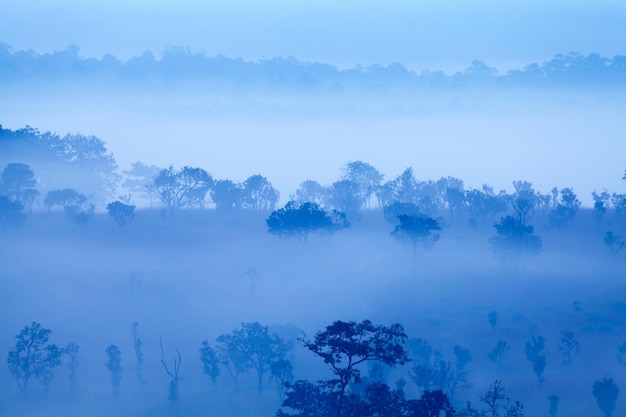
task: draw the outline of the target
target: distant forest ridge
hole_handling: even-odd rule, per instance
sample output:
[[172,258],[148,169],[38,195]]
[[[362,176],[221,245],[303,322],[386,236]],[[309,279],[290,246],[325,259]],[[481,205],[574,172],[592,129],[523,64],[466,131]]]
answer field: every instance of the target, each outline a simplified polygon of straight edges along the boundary
[[255,86],[303,91],[328,90],[339,92],[349,89],[383,90],[391,87],[414,88],[452,88],[496,86],[509,87],[597,88],[602,86],[612,88],[626,86],[626,55],[617,55],[610,59],[595,53],[585,56],[575,52],[557,55],[544,63],[532,63],[522,68],[502,72],[480,60],[473,60],[466,69],[450,75],[440,71],[415,72],[398,63],[383,65],[356,66],[348,69],[340,69],[333,65],[316,62],[304,62],[292,57],[276,57],[251,61],[219,55],[210,57],[203,53],[194,53],[188,48],[171,46],[165,49],[159,60],[150,50],[125,62],[108,53],[99,59],[81,57],[77,45],[69,45],[63,50],[41,54],[28,50],[14,51],[11,46],[0,42],[0,83],[13,83],[17,81],[56,80],[109,84],[118,82],[147,83],[186,81],[213,83],[248,89]]

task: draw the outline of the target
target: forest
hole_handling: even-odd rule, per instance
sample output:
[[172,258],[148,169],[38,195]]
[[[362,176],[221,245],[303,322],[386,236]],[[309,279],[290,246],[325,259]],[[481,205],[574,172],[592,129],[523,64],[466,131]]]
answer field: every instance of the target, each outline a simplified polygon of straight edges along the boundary
[[[513,191],[467,187],[459,177],[417,178],[410,166],[390,180],[368,161],[346,161],[337,180],[327,185],[309,178],[284,197],[261,172],[240,181],[215,177],[202,166],[160,167],[138,161],[122,171],[104,141],[93,135],[44,133],[30,126],[14,130],[0,127],[0,352],[0,415],[63,416],[404,416],[423,417],[622,416],[626,411],[623,389],[626,385],[626,171],[622,190],[578,190],[557,184],[545,194],[523,179],[513,182]],[[580,196],[592,197],[593,207],[582,206]]]

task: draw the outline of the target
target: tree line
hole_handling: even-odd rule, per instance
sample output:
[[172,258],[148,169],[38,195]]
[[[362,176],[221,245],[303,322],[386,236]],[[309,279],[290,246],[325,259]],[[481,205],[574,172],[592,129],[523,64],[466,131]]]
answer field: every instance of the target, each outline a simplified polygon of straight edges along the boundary
[[380,87],[410,89],[439,88],[458,88],[487,85],[537,87],[596,87],[600,85],[623,86],[626,80],[626,56],[605,57],[596,53],[585,55],[574,52],[559,54],[542,63],[530,63],[522,68],[514,69],[501,73],[495,68],[480,60],[473,60],[467,68],[450,75],[440,71],[423,71],[419,73],[399,64],[360,66],[341,70],[332,65],[315,62],[305,62],[292,58],[279,57],[250,61],[218,55],[210,58],[203,53],[194,53],[187,48],[172,46],[165,49],[158,60],[151,51],[145,51],[142,55],[123,61],[110,54],[104,54],[100,59],[80,57],[78,45],[69,45],[64,49],[50,53],[38,54],[33,51],[14,50],[11,46],[0,43],[0,72],[2,80],[13,81],[27,80],[33,77],[110,84],[116,82],[150,83],[156,80],[189,80],[226,83],[229,88],[242,88],[240,80],[246,79],[245,89],[262,86],[267,88],[288,87],[307,91],[355,89],[366,92],[375,84],[380,92]]

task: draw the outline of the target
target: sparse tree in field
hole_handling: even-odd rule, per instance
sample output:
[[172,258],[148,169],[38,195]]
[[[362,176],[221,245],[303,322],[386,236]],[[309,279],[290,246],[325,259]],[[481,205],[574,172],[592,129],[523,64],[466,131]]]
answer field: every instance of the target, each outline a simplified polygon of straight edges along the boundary
[[213,386],[215,386],[216,380],[220,373],[219,360],[215,351],[209,344],[207,340],[204,340],[200,349],[200,359],[203,365],[203,373],[208,376],[211,380]]
[[497,311],[492,311],[488,313],[488,321],[492,328],[495,333],[495,328],[498,321],[498,316]]
[[29,165],[21,163],[8,163],[0,175],[0,195],[6,195],[11,201],[18,202],[30,211],[35,198],[39,195],[39,192],[34,188],[37,182]]
[[112,390],[114,397],[119,397],[122,375],[121,356],[121,352],[119,348],[115,345],[109,345],[105,350],[108,359],[105,365],[110,374],[110,382]]
[[552,417],[556,417],[557,411],[558,411],[559,397],[558,395],[551,395],[548,397],[549,403],[549,416]]
[[90,202],[86,196],[73,189],[65,188],[67,189],[53,190],[48,192],[44,200],[44,205],[48,211],[57,206],[61,207],[68,217],[70,221],[76,224],[83,230],[93,219],[95,206]]
[[598,228],[603,219],[608,207],[609,202],[610,198],[610,194],[605,190],[597,194],[595,190],[591,193],[594,201],[593,217],[594,216],[596,223],[596,228]]
[[76,388],[76,380],[79,363],[80,362],[79,347],[76,343],[69,343],[66,347],[62,349],[62,355],[67,357],[67,365],[69,372],[70,392],[73,394]]
[[361,383],[361,373],[357,365],[369,361],[378,361],[391,366],[405,363],[409,360],[404,348],[407,337],[402,326],[398,323],[390,326],[374,325],[370,320],[365,320],[359,323],[355,322],[336,321],[321,332],[318,332],[312,340],[305,338],[301,339],[305,346],[312,352],[324,360],[326,364],[330,365],[336,378],[327,382],[332,394],[334,407],[339,417],[343,414],[344,404],[347,400],[346,389],[351,382]]
[[498,369],[502,369],[504,359],[506,355],[510,349],[510,347],[506,341],[499,340],[495,347],[488,353],[488,357],[490,361],[494,362],[498,367]]
[[416,269],[418,251],[421,255],[427,250],[431,249],[439,239],[439,234],[438,232],[441,228],[438,220],[432,218],[427,216],[401,215],[398,218],[399,224],[397,224],[391,234],[395,238],[410,245],[413,262],[413,268]]
[[538,379],[538,381],[542,383],[545,379],[543,375],[546,365],[546,357],[543,351],[545,347],[545,339],[539,335],[538,337],[534,337],[530,340],[526,342],[524,351],[526,356],[527,360],[531,362],[532,368]]
[[308,202],[301,203],[294,201],[289,201],[285,207],[272,212],[266,221],[269,233],[282,237],[296,237],[306,248],[309,235],[313,233],[330,233],[349,226],[345,214],[333,210],[328,212],[320,208],[317,204]]
[[504,417],[523,417],[523,406],[521,402],[517,401],[512,405],[509,405],[510,401],[508,397],[506,397],[504,385],[500,381],[496,380],[489,388],[487,392],[481,394],[480,401],[486,405],[487,409],[484,414],[488,417],[499,417],[500,415],[499,409],[504,406],[500,402],[505,401],[504,409]]
[[614,410],[616,401],[619,394],[619,389],[612,379],[614,378],[605,377],[602,379],[596,380],[593,386],[592,393],[599,407],[606,417],[611,417]]
[[54,344],[49,344],[48,342],[51,330],[43,328],[39,323],[32,322],[30,326],[24,327],[16,337],[16,343],[14,348],[8,353],[7,363],[10,371],[16,381],[21,392],[26,393],[28,390],[29,382],[33,376],[42,384],[44,391],[47,392],[52,381],[54,368],[61,364],[61,350]]
[[108,213],[113,220],[117,223],[120,228],[123,228],[126,224],[134,219],[135,209],[135,205],[126,204],[121,201],[116,201],[108,204],[106,208]]
[[[271,370],[271,364],[276,361],[284,358],[291,346],[276,334],[270,334],[268,327],[256,322],[254,323],[241,323],[241,329],[235,329],[229,334],[222,335],[217,338],[218,348],[222,353],[222,357],[226,359],[226,364],[232,375],[253,368],[257,374],[257,387],[260,394],[263,388],[263,378],[266,373]],[[234,370],[229,369],[232,363]]]
[[178,349],[175,349],[177,356],[174,360],[172,371],[168,366],[164,354],[164,350],[161,337],[159,337],[160,348],[161,352],[161,363],[166,373],[170,379],[168,386],[168,398],[173,405],[177,405],[179,400],[179,373],[182,360],[182,356]]
[[509,264],[515,266],[527,256],[538,254],[541,250],[542,242],[541,238],[535,235],[533,227],[524,225],[520,220],[510,216],[505,216],[500,222],[493,224],[497,231],[497,235],[491,237],[489,241],[491,249],[498,258],[505,264]]
[[134,322],[132,325],[132,329],[131,334],[132,334],[134,350],[136,358],[137,363],[136,368],[136,380],[138,389],[141,390],[145,387],[145,382],[143,376],[143,362],[142,341],[138,334],[138,322]]
[[580,346],[578,341],[575,337],[573,332],[569,331],[570,332],[564,332],[562,335],[559,347],[562,355],[564,364],[569,368],[574,358],[578,353],[580,349]]
[[11,201],[7,196],[0,195],[0,231],[5,231],[12,227],[16,227],[23,223],[26,217],[27,216],[23,213],[24,207],[20,202],[15,201]]

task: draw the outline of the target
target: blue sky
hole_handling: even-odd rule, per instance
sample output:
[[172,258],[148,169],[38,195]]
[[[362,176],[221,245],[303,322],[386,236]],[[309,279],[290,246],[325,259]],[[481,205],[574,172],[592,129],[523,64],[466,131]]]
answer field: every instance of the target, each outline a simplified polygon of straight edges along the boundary
[[98,57],[109,51],[125,60],[148,49],[158,53],[169,45],[185,46],[208,55],[222,54],[254,60],[260,57],[291,56],[304,60],[325,62],[343,67],[381,63],[399,62],[417,71],[442,69],[448,72],[465,68],[472,59],[481,59],[502,70],[548,59],[556,54],[574,51],[584,54],[599,53],[608,56],[626,53],[623,41],[626,37],[626,1],[590,0],[507,1],[482,0],[472,1],[394,1],[348,0],[337,2],[324,0],[312,2],[291,0],[223,1],[147,1],[19,0],[3,5],[0,29],[0,41],[19,49],[32,49],[39,53],[61,49],[70,43],[79,45],[83,55]]

